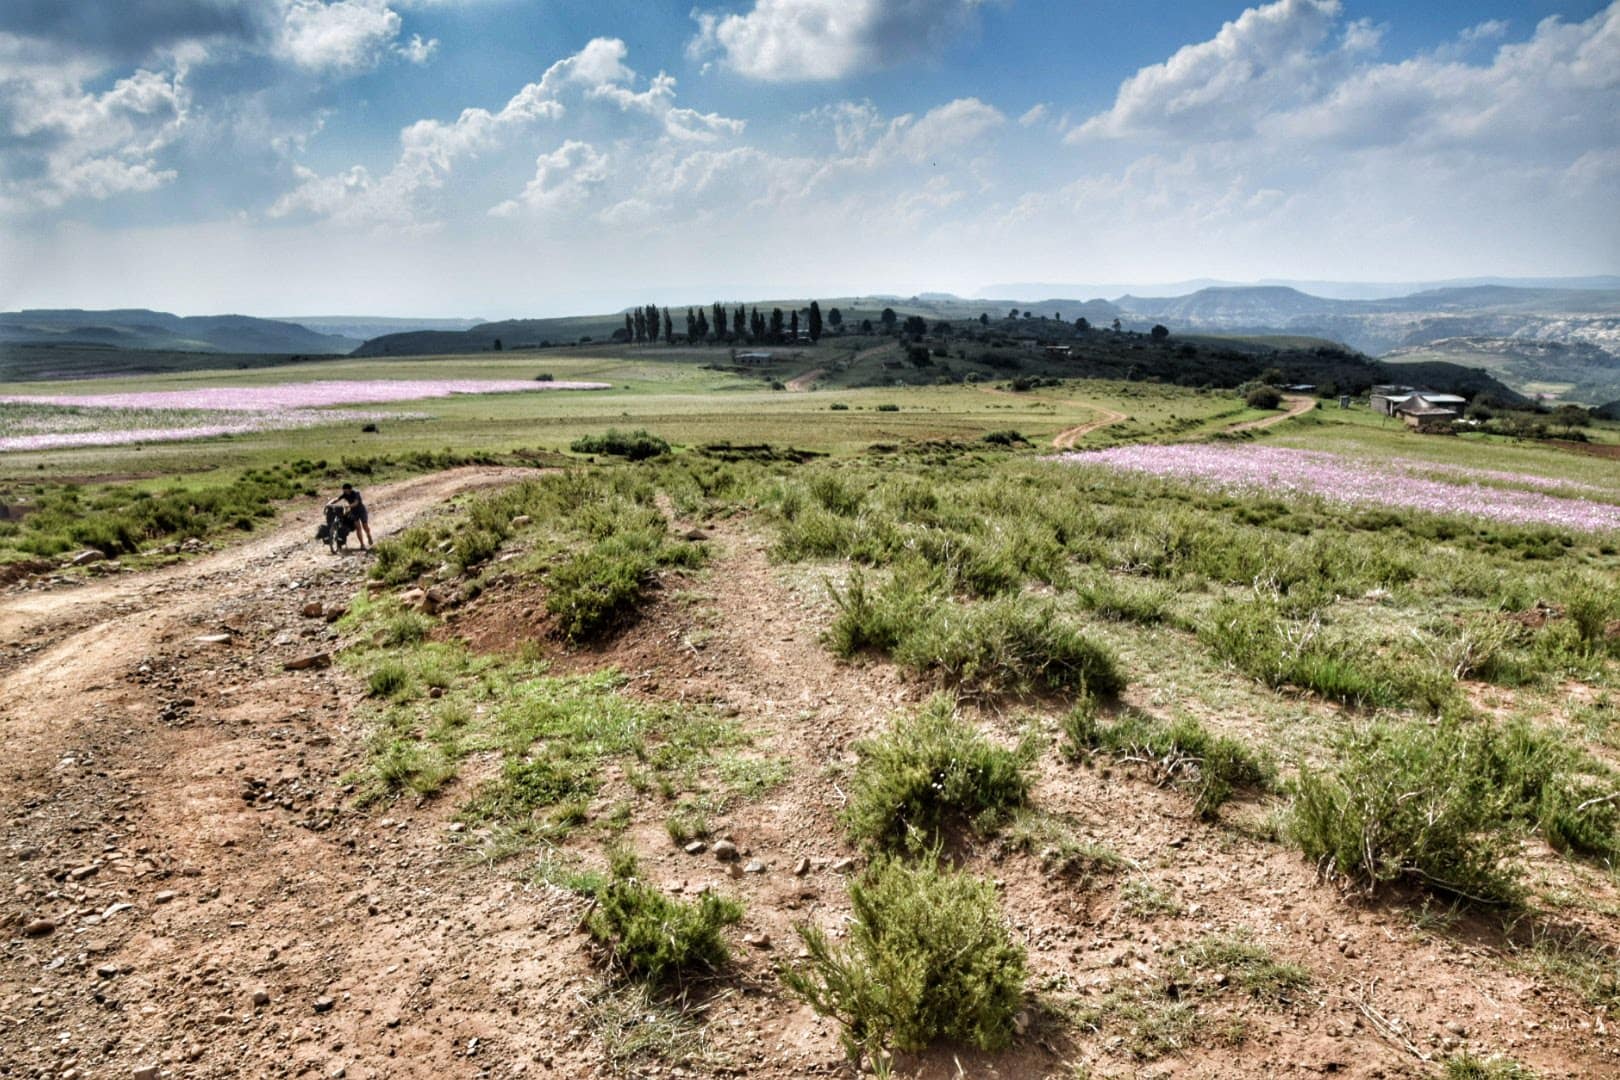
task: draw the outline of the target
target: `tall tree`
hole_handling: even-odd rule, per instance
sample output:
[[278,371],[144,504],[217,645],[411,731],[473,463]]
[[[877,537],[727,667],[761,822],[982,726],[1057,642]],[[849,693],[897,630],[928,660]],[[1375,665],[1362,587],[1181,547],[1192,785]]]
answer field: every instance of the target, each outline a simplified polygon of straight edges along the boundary
[[662,316],[663,331],[666,344],[674,344],[674,333],[673,324],[667,306],[663,311]]
[[808,321],[808,333],[812,342],[818,341],[822,333],[822,316],[818,302],[813,300],[809,306]]
[[895,311],[891,308],[885,307],[882,312],[880,318],[886,332],[892,333],[896,324],[898,317]]
[[829,310],[827,318],[829,324],[834,328],[835,332],[841,332],[843,321],[843,316],[839,308],[834,307]]
[[714,327],[717,339],[724,340],[727,336],[727,310],[720,302],[715,302],[713,306],[714,318]]
[[741,336],[749,330],[750,325],[746,316],[746,310],[743,306],[739,305],[733,315],[733,331],[736,335]]
[[659,310],[656,305],[649,304],[646,308],[646,314],[648,329],[648,343],[656,343],[660,336],[660,317]]
[[686,311],[686,333],[688,342],[694,342],[698,340],[696,319],[692,308],[688,307]]
[[1085,332],[1091,329],[1091,325],[1086,317],[1082,316],[1076,319],[1074,324],[1077,331]]
[[710,328],[707,317],[701,306],[697,311],[696,320],[697,341],[706,341],[708,337]]
[[982,326],[988,326],[990,319],[988,313],[981,313],[979,320]]
[[626,311],[625,318],[625,325],[626,341],[633,340],[634,336],[634,325],[632,317],[630,313]]
[[637,307],[633,313],[634,317],[634,340],[639,343],[646,342],[646,313],[644,308]]
[[781,342],[783,338],[784,326],[784,314],[780,308],[773,308],[771,313],[769,330],[771,339],[776,342]]
[[791,312],[790,333],[790,340],[797,342],[799,334],[799,314],[797,308]]

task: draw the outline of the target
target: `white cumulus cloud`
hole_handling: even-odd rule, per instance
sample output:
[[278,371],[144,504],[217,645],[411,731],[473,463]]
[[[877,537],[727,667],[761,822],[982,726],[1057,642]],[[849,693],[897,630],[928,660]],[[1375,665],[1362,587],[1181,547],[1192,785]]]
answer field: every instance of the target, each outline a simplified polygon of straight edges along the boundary
[[387,0],[336,0],[328,4],[319,0],[292,0],[284,10],[277,46],[279,54],[298,66],[312,71],[350,73],[370,68],[376,64],[401,31],[401,17],[388,6]]
[[592,189],[603,183],[608,177],[608,157],[590,144],[575,140],[567,140],[553,152],[537,157],[535,175],[516,198],[502,202],[489,211],[495,217],[511,217],[526,213],[538,213],[575,206],[584,201]]
[[970,24],[985,0],[757,0],[745,14],[694,11],[700,30],[688,47],[693,56],[718,55],[725,66],[749,78],[773,81],[832,80],[936,55]]

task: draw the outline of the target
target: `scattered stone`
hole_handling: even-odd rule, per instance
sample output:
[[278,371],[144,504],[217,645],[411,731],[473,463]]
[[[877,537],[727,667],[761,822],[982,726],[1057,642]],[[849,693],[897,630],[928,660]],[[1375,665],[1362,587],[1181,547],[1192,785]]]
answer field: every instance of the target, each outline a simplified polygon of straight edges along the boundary
[[771,948],[771,940],[769,934],[764,932],[758,933],[748,933],[743,936],[743,942],[750,946],[761,949],[767,949]]
[[744,868],[744,873],[755,874],[762,874],[766,872],[766,867],[760,860],[750,860]]
[[413,587],[399,593],[397,599],[403,606],[419,609],[424,606],[426,599],[426,591],[419,587]]
[[87,565],[105,560],[107,556],[101,551],[93,549],[88,549],[79,553],[72,558],[69,565],[77,567]]
[[30,937],[41,937],[50,934],[56,930],[57,926],[53,920],[44,917],[32,920],[23,927],[24,935]]
[[119,974],[120,970],[118,966],[113,964],[102,964],[96,968],[96,974],[103,979],[110,979],[115,977]]
[[809,873],[811,865],[809,857],[801,857],[795,865],[793,872],[795,876],[802,877]]
[[1026,1010],[1020,1010],[1012,1017],[1012,1022],[1017,1036],[1023,1036],[1028,1029],[1031,1023],[1031,1014]]
[[736,861],[740,856],[739,850],[736,844],[728,840],[720,840],[713,845],[713,852],[717,859],[723,862]]
[[95,864],[89,864],[75,868],[70,871],[68,877],[74,881],[81,881],[98,873],[100,868]]
[[285,670],[294,671],[313,669],[322,669],[331,665],[330,653],[322,651],[291,659],[283,665]]
[[838,860],[832,864],[831,870],[836,873],[846,873],[852,871],[855,866],[855,859],[849,857],[845,857]]
[[322,617],[325,613],[324,605],[318,601],[312,601],[303,605],[301,612],[304,617],[317,618]]
[[158,904],[166,904],[174,900],[177,894],[171,890],[163,890],[154,895],[154,902]]
[[684,540],[695,542],[709,539],[709,534],[702,530],[697,528],[693,528],[685,532],[683,535]]
[[251,998],[252,1002],[255,1007],[263,1007],[269,1005],[271,998],[267,990],[261,988],[254,991]]
[[321,996],[315,1000],[313,1005],[314,1011],[318,1014],[323,1014],[332,1010],[336,1004],[335,999],[329,996]]
[[442,698],[443,694],[443,687],[434,686],[429,689],[429,698],[436,700]]
[[518,515],[512,518],[510,523],[513,528],[517,528],[526,526],[532,523],[532,517],[525,514],[523,515]]
[[690,855],[695,855],[703,853],[706,849],[706,844],[700,840],[694,840],[684,845],[684,851]]
[[146,1065],[133,1068],[132,1080],[159,1080],[160,1072],[160,1067],[156,1065]]
[[347,606],[342,604],[332,604],[326,606],[324,610],[324,620],[328,623],[333,623],[337,621],[347,614],[348,610]]
[[201,635],[195,638],[198,643],[209,644],[229,644],[232,639],[231,635],[227,633],[214,633],[210,634]]

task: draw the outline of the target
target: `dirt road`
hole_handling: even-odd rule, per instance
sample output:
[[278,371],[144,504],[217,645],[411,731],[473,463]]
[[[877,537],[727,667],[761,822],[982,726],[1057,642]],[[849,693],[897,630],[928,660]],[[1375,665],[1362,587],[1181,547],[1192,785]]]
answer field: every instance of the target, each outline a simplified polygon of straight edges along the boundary
[[[1072,449],[1077,441],[1092,433],[1105,427],[1124,422],[1129,418],[1127,414],[1090,402],[1064,398],[1057,404],[1089,410],[1096,415],[1092,420],[1060,431],[1053,438],[1050,445],[1058,449]],[[993,387],[980,387],[983,392],[1000,396],[1017,397],[1028,396]]]
[[[422,1072],[457,1073],[444,1057],[453,1032],[464,1057],[468,1039],[455,1024],[462,936],[487,913],[519,911],[503,886],[458,898],[455,876],[432,872],[449,860],[442,831],[401,839],[388,823],[354,815],[338,778],[359,744],[349,715],[360,695],[352,677],[338,668],[285,671],[286,661],[330,649],[335,633],[324,620],[303,616],[304,606],[343,604],[359,588],[367,558],[334,556],[311,539],[321,510],[313,504],[285,516],[276,528],[237,547],[156,571],[113,576],[76,588],[7,594],[0,617],[0,725],[8,748],[0,788],[10,886],[0,914],[0,1071],[10,1075],[124,1076],[152,1064],[175,1076],[336,1074],[363,1044],[374,1062],[405,1048],[431,1045]],[[528,470],[464,468],[369,490],[381,536],[458,493],[511,481]],[[439,1007],[406,1023],[399,1018],[437,980]]]
[[1251,430],[1259,430],[1271,427],[1316,408],[1316,398],[1302,395],[1284,395],[1283,399],[1286,409],[1281,413],[1255,420],[1234,424],[1224,430],[1231,432],[1237,432]]
[[803,373],[785,383],[786,389],[792,392],[805,392],[810,390],[815,381],[826,374],[826,369],[819,367]]

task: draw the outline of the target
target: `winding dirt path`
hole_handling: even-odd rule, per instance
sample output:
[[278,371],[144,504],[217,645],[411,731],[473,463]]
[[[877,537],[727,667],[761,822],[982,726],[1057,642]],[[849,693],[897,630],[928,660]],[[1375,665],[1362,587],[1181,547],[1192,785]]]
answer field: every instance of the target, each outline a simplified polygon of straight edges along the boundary
[[[1084,423],[1064,429],[1056,434],[1049,445],[1058,449],[1072,449],[1077,441],[1102,428],[1128,420],[1129,416],[1125,413],[1091,402],[1073,399],[1060,399],[1057,404],[1086,409],[1096,414],[1095,418]],[[1028,396],[993,387],[979,387],[982,392],[999,396],[1024,397]]]
[[1287,407],[1284,412],[1259,419],[1235,424],[1224,429],[1228,432],[1237,432],[1251,430],[1259,430],[1271,427],[1309,411],[1316,407],[1316,399],[1302,395],[1284,395],[1283,400]]
[[793,392],[805,392],[810,390],[815,381],[825,375],[827,370],[825,367],[817,367],[801,374],[786,382],[785,385],[787,390]]

